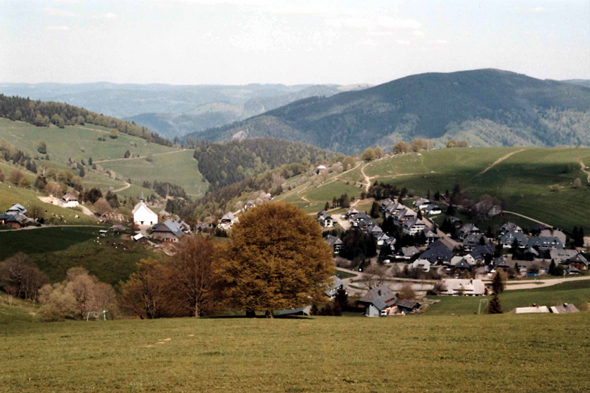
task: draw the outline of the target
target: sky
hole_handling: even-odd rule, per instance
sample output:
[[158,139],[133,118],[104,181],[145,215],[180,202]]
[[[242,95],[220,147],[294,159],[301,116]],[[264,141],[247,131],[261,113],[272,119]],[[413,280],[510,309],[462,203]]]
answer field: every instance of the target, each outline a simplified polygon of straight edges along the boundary
[[590,79],[590,0],[336,0],[175,0],[155,1],[124,0],[108,1],[76,0],[0,0],[0,82],[26,83],[57,82],[61,83],[110,82],[118,83],[217,84],[277,83],[290,84],[378,84],[413,74],[488,68],[508,70],[543,79]]

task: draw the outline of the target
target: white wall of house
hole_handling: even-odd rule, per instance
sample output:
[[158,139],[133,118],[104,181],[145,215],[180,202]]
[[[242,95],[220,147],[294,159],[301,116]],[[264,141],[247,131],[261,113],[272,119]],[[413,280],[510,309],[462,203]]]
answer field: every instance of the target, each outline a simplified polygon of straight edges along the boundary
[[134,223],[138,225],[153,225],[158,223],[158,215],[146,206],[142,204],[137,210],[134,214]]

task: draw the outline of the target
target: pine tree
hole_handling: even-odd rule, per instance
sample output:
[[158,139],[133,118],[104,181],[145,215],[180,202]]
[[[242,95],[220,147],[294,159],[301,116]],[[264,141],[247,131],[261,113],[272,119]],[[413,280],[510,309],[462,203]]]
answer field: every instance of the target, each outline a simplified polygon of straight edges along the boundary
[[330,208],[329,202],[326,202],[324,208],[325,211],[329,210]]
[[556,265],[554,260],[552,258],[550,265],[548,269],[548,274],[553,275],[555,275]]
[[497,293],[494,293],[491,300],[489,302],[488,309],[488,313],[491,314],[499,314],[503,313],[502,306],[499,297]]
[[493,291],[495,294],[499,294],[503,292],[505,288],[505,276],[504,272],[500,269],[498,269],[497,272],[492,281],[492,287]]
[[342,284],[337,290],[335,295],[334,302],[335,308],[339,306],[340,310],[345,310],[348,306],[348,295],[346,291],[343,286]]
[[417,218],[420,219],[422,219],[423,218],[422,211],[419,207],[417,214]]

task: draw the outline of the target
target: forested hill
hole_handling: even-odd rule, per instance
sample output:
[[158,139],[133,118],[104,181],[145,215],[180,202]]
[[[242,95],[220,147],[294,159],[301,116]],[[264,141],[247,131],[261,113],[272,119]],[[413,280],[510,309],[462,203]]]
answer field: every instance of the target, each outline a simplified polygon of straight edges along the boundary
[[199,143],[196,147],[194,156],[198,161],[199,170],[209,183],[212,190],[221,188],[286,164],[297,163],[313,163],[328,160],[334,157],[334,153],[320,149],[314,146],[277,139],[267,138],[259,138],[240,141],[234,141],[226,143]]
[[62,103],[35,101],[27,98],[15,97],[10,97],[0,94],[0,116],[15,121],[23,121],[41,127],[46,127],[52,124],[62,128],[68,125],[83,125],[86,123],[97,125],[109,128],[113,130],[142,138],[148,141],[168,146],[173,146],[170,140],[163,138],[156,133],[152,133],[148,129],[126,121],[92,112],[85,109]]
[[524,75],[498,70],[486,69],[451,73],[429,73],[407,77],[361,91],[347,92],[324,98],[311,98],[295,102],[241,122],[201,133],[198,137],[218,141],[236,138],[273,137],[308,143],[323,148],[346,153],[356,153],[375,145],[389,146],[400,140],[410,140],[416,137],[434,139],[435,144],[441,145],[451,138],[467,140],[472,146],[506,146],[515,145],[540,146],[571,145],[590,145],[590,88],[568,83],[536,79]]

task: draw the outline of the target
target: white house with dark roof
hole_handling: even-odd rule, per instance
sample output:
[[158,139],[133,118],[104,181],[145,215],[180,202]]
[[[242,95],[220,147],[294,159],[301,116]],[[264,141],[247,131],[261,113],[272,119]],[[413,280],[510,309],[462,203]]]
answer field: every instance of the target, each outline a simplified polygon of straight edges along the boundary
[[60,206],[69,208],[70,207],[75,207],[79,206],[79,203],[78,198],[75,194],[71,193],[67,193],[57,202]]

